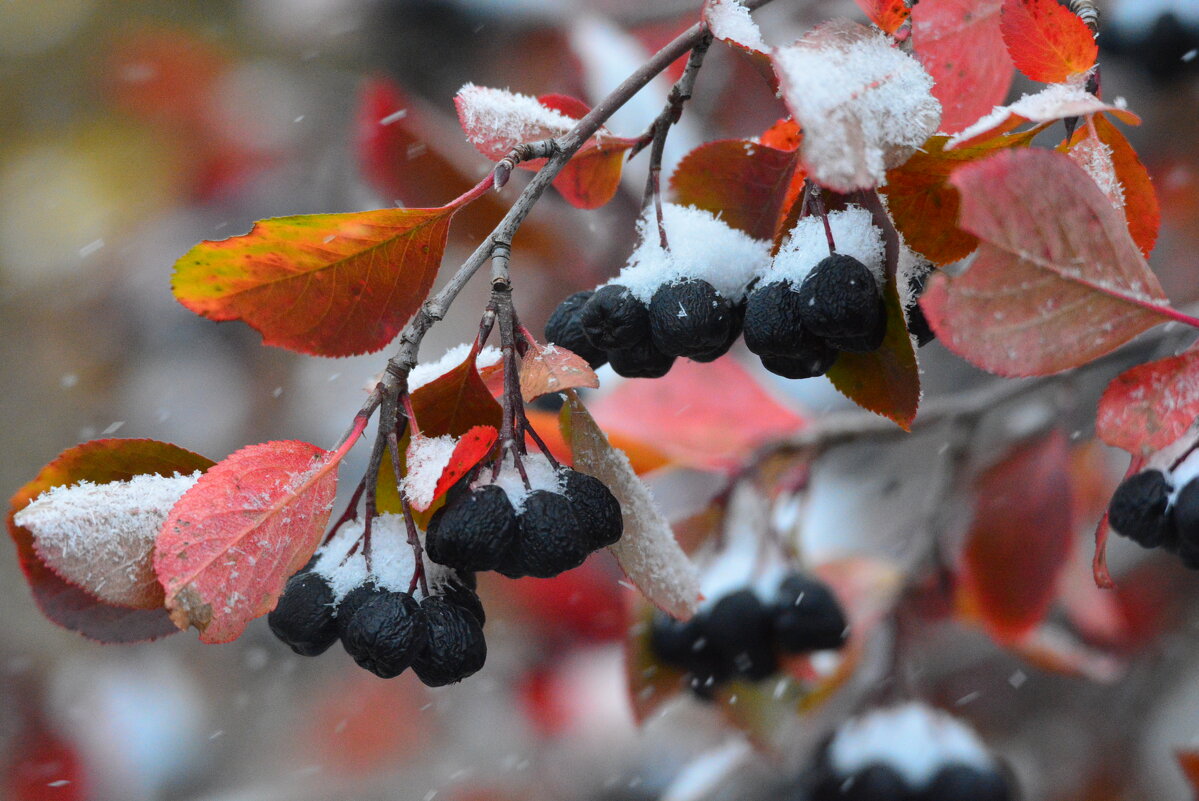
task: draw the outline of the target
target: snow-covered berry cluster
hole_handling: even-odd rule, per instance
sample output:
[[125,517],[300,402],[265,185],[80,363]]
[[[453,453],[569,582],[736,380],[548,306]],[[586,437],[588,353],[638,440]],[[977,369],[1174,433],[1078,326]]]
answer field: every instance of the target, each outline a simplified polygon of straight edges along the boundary
[[791,655],[838,648],[844,644],[847,631],[846,617],[838,601],[826,585],[812,577],[791,572],[776,583],[757,582],[754,586],[737,589],[707,603],[688,621],[682,622],[658,612],[652,622],[651,647],[659,659],[688,673],[691,688],[699,697],[710,697],[715,687],[733,677],[759,681],[777,672],[780,654]]
[[811,778],[810,801],[1004,801],[1011,801],[1016,793],[1007,772],[970,727],[956,718],[916,701],[896,706],[876,709],[842,723],[823,749]]
[[458,682],[482,669],[488,652],[483,631],[485,616],[481,602],[471,587],[474,576],[445,571],[427,575],[427,592],[413,585],[414,555],[406,540],[403,516],[383,514],[373,520],[369,561],[360,546],[365,532],[359,521],[346,525],[319,550],[307,566],[290,578],[276,607],[267,618],[272,633],[299,655],[318,656],[339,640],[358,665],[383,678],[392,678],[411,668],[425,685],[436,687]]
[[1108,517],[1111,528],[1145,548],[1162,548],[1178,555],[1184,565],[1191,569],[1199,569],[1199,451],[1194,451],[1171,470],[1147,469],[1126,478],[1117,488],[1109,504]]
[[509,457],[497,472],[484,464],[479,471],[483,476],[471,482],[462,482],[448,494],[446,504],[431,517],[426,537],[427,554],[433,562],[461,571],[495,570],[510,578],[529,577],[548,578],[579,566],[591,552],[618,542],[624,530],[620,504],[605,484],[596,478],[556,464],[543,455],[524,454],[519,469]]

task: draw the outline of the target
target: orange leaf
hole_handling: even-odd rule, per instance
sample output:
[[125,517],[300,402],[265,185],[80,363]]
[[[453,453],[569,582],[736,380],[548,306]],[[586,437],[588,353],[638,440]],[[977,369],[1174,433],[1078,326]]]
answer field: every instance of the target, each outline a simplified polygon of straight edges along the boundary
[[933,95],[942,103],[941,131],[952,133],[962,130],[1004,100],[1011,85],[1014,69],[999,29],[999,13],[1002,0],[929,0],[912,8],[912,45],[914,54],[934,79]]
[[918,363],[896,288],[892,278],[887,284],[884,296],[887,312],[887,332],[882,345],[874,351],[867,353],[842,352],[826,375],[837,390],[863,408],[890,419],[905,430],[909,430],[916,416],[921,394]]
[[1178,750],[1175,753],[1179,766],[1183,772],[1190,787],[1195,796],[1199,798],[1199,751],[1193,750]]
[[854,0],[857,4],[873,23],[889,34],[894,34],[907,20],[912,11],[905,0]]
[[1001,461],[981,474],[974,483],[976,498],[973,518],[966,540],[960,572],[959,607],[973,611],[993,637],[1002,642],[1017,642],[1041,623],[1057,593],[1057,581],[1069,555],[1073,537],[1068,451],[1065,438],[1057,431],[1046,438],[1017,447]]
[[424,300],[439,269],[451,217],[458,206],[452,204],[434,209],[385,209],[363,212],[282,217],[258,221],[248,234],[198,244],[176,262],[172,286],[177,299],[191,311],[217,321],[241,319],[262,333],[264,343],[314,355],[349,356],[385,348]]
[[587,210],[599,208],[611,200],[619,188],[627,144],[613,147],[590,147],[580,151],[564,166],[552,184],[567,201],[576,208]]
[[1054,0],[1004,0],[1000,25],[1004,41],[1016,67],[1030,79],[1046,83],[1061,82],[1073,75],[1087,71],[1095,64],[1098,48],[1093,35],[1079,17]]
[[1105,443],[1125,450],[1135,456],[1146,456],[1173,443],[1199,418],[1199,350],[1191,350],[1182,354],[1139,365],[1124,372],[1111,381],[1099,401],[1095,432]]
[[1085,173],[1066,156],[1049,150],[1009,150],[957,169],[951,180],[961,194],[961,227],[983,240],[971,266],[955,278],[935,273],[920,303],[942,344],[983,369],[1005,376],[1046,375],[1084,364],[1116,348],[1143,331],[1169,319],[1187,319],[1169,307],[1161,287],[1128,234],[1124,220]]
[[336,494],[336,468],[354,440],[350,438],[340,452],[329,452],[300,441],[271,442],[245,447],[209,469],[177,503],[163,527],[155,549],[154,568],[166,593],[166,606],[178,628],[197,627],[202,642],[228,642],[240,636],[249,621],[273,609],[287,579],[305,564],[319,543]]
[[[91,593],[60,578],[38,557],[30,530],[14,524],[13,516],[46,490],[86,480],[98,484],[128,480],[139,474],[175,475],[208,469],[213,463],[204,457],[170,444],[144,439],[107,439],[90,442],[66,449],[12,496],[7,521],[9,532],[17,547],[19,561],[39,608],[54,623],[101,642],[135,642],[159,638],[176,631],[162,606],[161,592],[152,608],[136,609],[105,603]],[[96,561],[103,560],[105,555],[97,552]]]
[[[1047,123],[1068,118],[1095,114],[1101,112],[1112,114],[1127,124],[1138,125],[1141,119],[1135,114],[1122,107],[1105,103],[1082,87],[1068,84],[1053,84],[1032,95],[1023,95],[1021,99],[1007,106],[996,107],[992,112],[950,138],[944,149],[951,150],[970,145],[983,144],[1028,122]],[[1041,124],[1034,132],[1046,127]]]
[[542,345],[530,339],[528,351],[522,360],[520,368],[520,381],[522,397],[528,403],[541,396],[580,387],[597,388],[600,380],[584,359],[568,349],[552,344]]
[[412,391],[411,401],[417,424],[422,434],[431,437],[445,435],[459,437],[477,425],[487,425],[498,429],[502,423],[502,409],[484,383],[476,367],[477,347],[472,348],[462,363],[430,382]]

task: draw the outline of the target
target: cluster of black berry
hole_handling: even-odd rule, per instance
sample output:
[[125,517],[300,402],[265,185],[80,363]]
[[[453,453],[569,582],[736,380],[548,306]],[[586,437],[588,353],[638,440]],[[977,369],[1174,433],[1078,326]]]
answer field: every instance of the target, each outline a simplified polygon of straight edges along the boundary
[[700,697],[710,697],[717,685],[735,677],[759,681],[777,672],[779,654],[797,654],[840,648],[846,640],[847,622],[842,608],[827,586],[815,579],[793,573],[783,578],[772,598],[764,602],[753,589],[746,588],[727,594],[686,622],[680,622],[660,612],[655,614],[651,634],[651,646],[658,659],[688,672],[692,690]]
[[320,655],[339,639],[348,654],[362,667],[383,678],[393,678],[411,667],[424,684],[433,687],[456,683],[480,670],[486,661],[487,649],[482,627],[485,619],[482,605],[474,591],[463,584],[447,583],[418,601],[412,594],[385,589],[370,579],[351,590],[338,601],[329,579],[312,569],[304,569],[290,578],[275,609],[267,617],[272,632],[295,652],[306,657]]
[[1006,770],[994,759],[974,732],[961,721],[918,702],[914,702],[891,708],[874,710],[844,723],[823,748],[809,780],[811,801],[1012,801],[1016,792]]
[[1144,470],[1129,477],[1118,486],[1109,504],[1109,522],[1115,531],[1146,548],[1160,547],[1179,556],[1184,565],[1191,569],[1199,569],[1199,475],[1199,453],[1189,457],[1169,474],[1157,469]]
[[499,483],[463,485],[450,492],[445,505],[431,518],[425,540],[427,557],[439,564],[464,572],[495,570],[512,579],[527,576],[547,578],[579,566],[591,552],[618,542],[624,530],[620,504],[604,483],[593,477],[565,467],[552,468],[543,457],[524,456],[525,476],[512,480],[515,471],[507,465]]

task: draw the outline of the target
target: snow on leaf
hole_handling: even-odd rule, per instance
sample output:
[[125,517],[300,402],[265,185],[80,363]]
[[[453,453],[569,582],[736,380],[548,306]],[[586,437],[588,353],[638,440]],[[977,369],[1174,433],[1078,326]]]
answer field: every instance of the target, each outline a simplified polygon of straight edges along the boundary
[[708,364],[680,360],[665,377],[651,381],[625,381],[591,405],[595,420],[607,431],[654,444],[679,463],[703,469],[733,469],[756,446],[771,438],[803,428],[805,420],[770,394],[730,355]]
[[775,51],[774,61],[788,108],[805,132],[800,151],[808,174],[818,183],[841,192],[871,188],[883,182],[886,170],[902,164],[936,129],[940,119],[940,105],[931,93],[933,80],[917,61],[893,46],[885,34],[843,19],[816,27],[795,44]]
[[647,599],[674,617],[685,620],[692,616],[700,599],[698,571],[677,543],[666,520],[656,506],[648,490],[634,472],[625,453],[613,448],[604,434],[573,391],[569,391],[559,419],[563,434],[574,454],[573,468],[604,481],[620,503],[624,522],[624,535],[610,549],[625,574]]
[[1115,172],[1112,149],[1097,139],[1087,136],[1072,144],[1066,152],[1092,179],[1115,208],[1120,211],[1124,211],[1125,201],[1122,186]]
[[906,0],[854,0],[872,22],[888,34],[894,34],[907,20],[914,10],[908,7]]
[[[170,476],[204,470],[213,464],[210,460],[174,445],[145,439],[104,439],[66,449],[12,496],[7,520],[9,532],[16,545],[20,564],[39,608],[52,622],[95,640],[106,642],[135,642],[159,638],[177,631],[162,608],[161,590],[154,608],[136,609],[112,605],[57,575],[38,555],[31,530],[15,523],[15,515],[46,490],[85,481],[97,484],[129,480],[138,475],[150,474]],[[117,566],[105,567],[101,557],[93,566],[96,571],[116,570]]]
[[919,369],[912,340],[908,333],[903,311],[894,282],[890,279],[885,287],[884,296],[887,314],[887,331],[882,345],[874,351],[867,353],[842,352],[826,375],[837,390],[863,408],[892,420],[904,430],[908,430],[915,419],[921,395]]
[[45,564],[61,577],[110,604],[148,609],[159,608],[163,603],[162,589],[154,574],[151,557],[156,537],[171,508],[201,475],[198,471],[189,475],[167,477],[154,474],[140,474],[129,479],[96,484],[85,480],[74,484],[58,486],[44,492],[14,517],[15,522],[32,532],[35,549]]
[[932,277],[920,304],[944,346],[983,369],[1004,376],[1046,375],[1083,364],[1116,348],[1143,331],[1174,316],[1161,287],[1128,234],[1124,220],[1082,170],[1066,156],[1050,150],[1009,150],[956,170],[951,180],[961,194],[961,227],[982,240],[972,265],[954,279],[940,272]]
[[714,37],[751,53],[765,55],[769,49],[762,37],[760,29],[740,0],[708,0],[702,11],[702,17]]
[[426,512],[459,479],[488,454],[498,437],[498,431],[492,426],[475,426],[456,439],[448,435],[429,437],[419,435],[411,437],[406,452],[406,472],[403,482],[404,495],[416,512]]
[[1057,580],[1067,563],[1073,539],[1068,451],[1064,435],[1059,432],[1018,447],[984,472],[974,481],[975,503],[974,514],[965,543],[960,570],[957,603],[965,615],[978,620],[999,642],[1018,642],[1043,621],[1057,593]]
[[300,441],[271,442],[245,447],[209,469],[173,508],[159,536],[154,555],[154,569],[166,593],[166,605],[176,626],[198,628],[202,642],[228,642],[240,636],[248,622],[272,610],[287,579],[305,564],[318,545],[336,495],[337,467],[352,439],[338,452],[329,452]]
[[758,239],[774,240],[787,213],[802,192],[804,176],[795,148],[785,150],[747,140],[719,140],[700,145],[681,160],[671,177],[670,183],[679,204],[694,206],[720,216],[725,223]]
[[568,389],[580,387],[597,388],[600,380],[584,359],[568,349],[552,344],[542,345],[529,339],[529,348],[521,362],[520,369],[520,383],[522,396],[526,403],[544,395],[562,392]]
[[[490,392],[479,373],[480,350],[471,346],[460,363],[411,391],[411,401],[418,428],[427,437],[446,435],[458,437],[477,425],[488,425],[498,429],[502,422],[502,409]],[[460,351],[455,349],[443,358],[451,358]]]
[[1099,401],[1095,433],[1107,444],[1127,451],[1135,456],[1146,456],[1175,442],[1199,417],[1199,350],[1190,350],[1182,354],[1139,365],[1124,372],[1111,381]]
[[461,125],[469,140],[481,154],[494,161],[500,160],[517,145],[565,135],[574,126],[574,119],[561,111],[544,104],[535,97],[466,83],[454,98]]
[[176,262],[172,285],[176,298],[191,311],[216,321],[243,320],[262,334],[264,343],[311,355],[346,356],[379,350],[391,341],[424,300],[439,269],[455,204],[433,209],[380,209],[374,211],[282,217],[258,221],[248,234],[198,244]]
[[1115,104],[1108,104],[1086,91],[1084,87],[1068,84],[1053,84],[1032,95],[1025,94],[1017,101],[1007,106],[997,106],[988,114],[951,137],[944,149],[948,150],[981,143],[1012,130],[1028,122],[1043,123],[1106,112],[1112,114],[1127,124],[1138,125],[1141,118],[1124,108],[1122,99],[1118,98]]
[[912,45],[914,54],[936,82],[931,93],[942,103],[943,111],[940,130],[949,134],[962,130],[1004,100],[1011,85],[1014,69],[999,29],[999,12],[1003,0],[935,0],[915,5],[912,10]]
[[1087,71],[1095,64],[1098,48],[1092,33],[1079,17],[1055,0],[1003,0],[1000,27],[1004,41],[1015,65],[1023,74],[1032,80],[1047,83],[1061,82],[1073,75]]
[[977,247],[977,238],[958,227],[960,200],[959,191],[948,181],[952,172],[964,164],[982,159],[1001,149],[1026,146],[1032,142],[1033,132],[996,137],[976,146],[945,150],[947,137],[939,135],[931,137],[905,164],[887,172],[887,184],[878,190],[887,197],[887,206],[895,225],[908,245],[936,265],[946,265],[965,257]]

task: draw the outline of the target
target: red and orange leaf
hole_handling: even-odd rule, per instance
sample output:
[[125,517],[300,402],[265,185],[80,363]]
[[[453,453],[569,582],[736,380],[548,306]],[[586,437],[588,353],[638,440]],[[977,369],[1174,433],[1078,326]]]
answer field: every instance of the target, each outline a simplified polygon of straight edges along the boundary
[[417,425],[421,433],[429,437],[448,435],[458,437],[480,424],[499,428],[502,423],[502,408],[489,391],[476,367],[477,347],[471,349],[461,364],[412,392],[411,401]]
[[784,118],[777,121],[762,133],[758,140],[762,145],[779,150],[790,151],[798,150],[802,143],[802,130],[792,118]]
[[1199,798],[1199,751],[1188,749],[1186,750],[1179,750],[1175,752],[1176,757],[1180,768],[1184,774],[1189,785],[1196,798]]
[[[74,484],[84,480],[99,484],[130,479],[139,474],[175,475],[208,469],[213,463],[204,457],[171,444],[145,439],[108,439],[89,442],[66,449],[12,496],[7,522],[9,532],[17,547],[19,561],[39,608],[52,622],[101,642],[124,643],[155,639],[176,631],[162,606],[161,589],[146,601],[145,608],[131,608],[103,602],[90,593],[56,575],[37,554],[31,531],[14,523],[13,516],[43,492],[53,487]],[[104,554],[96,553],[96,561],[103,560]]]
[[906,0],[854,0],[857,4],[873,23],[889,34],[894,34],[907,20],[914,10],[908,7]]
[[691,151],[678,165],[670,180],[678,204],[695,206],[718,215],[725,223],[758,239],[774,239],[786,213],[802,191],[803,177],[797,149],[783,150],[746,140],[720,140],[706,143]]
[[465,475],[487,455],[498,438],[498,430],[491,426],[475,426],[462,435],[455,446],[454,450],[436,485],[433,496],[434,501],[446,494],[452,485]]
[[1014,68],[1000,32],[999,15],[1002,0],[928,0],[912,8],[912,52],[934,79],[933,94],[942,104],[941,132],[952,133],[962,130],[1003,102],[1012,83]]
[[1095,64],[1098,48],[1092,33],[1079,17],[1055,0],[1004,0],[1000,23],[1003,39],[1015,65],[1024,75],[1033,80],[1045,83],[1059,83],[1073,75],[1087,71]]
[[996,107],[987,115],[951,137],[945,148],[949,150],[985,143],[1022,125],[1031,122],[1041,124],[1031,132],[1042,130],[1048,123],[1073,117],[1080,117],[1104,112],[1112,115],[1129,125],[1140,125],[1140,118],[1122,105],[1113,105],[1104,102],[1081,86],[1069,84],[1053,84],[1032,95],[1025,95],[1010,105]]
[[1032,142],[1032,132],[998,137],[977,146],[945,150],[948,139],[944,136],[933,136],[901,167],[888,171],[886,185],[878,189],[887,196],[889,210],[896,227],[902,234],[908,246],[940,267],[966,257],[978,244],[976,237],[958,227],[960,194],[948,180],[953,171],[964,164],[982,159],[998,150],[1026,146]]
[[963,552],[957,605],[968,617],[975,617],[998,642],[1017,643],[1043,621],[1057,593],[1057,581],[1069,557],[1073,536],[1068,450],[1065,437],[1058,432],[1017,448],[974,480],[975,509]]
[[676,462],[703,469],[733,469],[755,447],[769,438],[796,431],[805,425],[804,418],[782,404],[767,391],[730,355],[708,364],[679,360],[666,377],[650,380],[627,380],[592,404],[592,414],[605,431],[653,443]]
[[863,408],[890,419],[905,430],[909,430],[916,416],[921,395],[919,369],[914,348],[907,330],[901,303],[893,281],[888,281],[884,296],[887,312],[887,332],[882,345],[874,351],[867,353],[842,352],[826,375],[837,390]]
[[520,385],[523,399],[528,402],[542,396],[580,387],[595,388],[599,387],[599,379],[585,360],[568,349],[552,344],[542,345],[529,339],[529,349],[522,359],[520,369]]
[[178,628],[197,627],[204,643],[228,642],[239,637],[249,622],[273,609],[287,579],[305,564],[319,543],[336,495],[337,468],[343,455],[354,442],[353,437],[336,453],[299,441],[271,442],[245,447],[209,469],[173,508],[158,539],[153,565],[166,594],[166,606]]
[[248,234],[198,244],[176,262],[172,286],[177,299],[191,311],[217,321],[243,320],[261,333],[265,343],[308,354],[326,356],[348,356],[379,350],[388,344],[425,299],[440,265],[455,205],[432,209],[385,209],[363,212],[293,216],[259,220]]
[[627,146],[589,148],[575,155],[562,169],[552,184],[569,204],[577,208],[587,210],[599,208],[611,200],[619,188]]
[[1182,354],[1139,365],[1124,372],[1111,381],[1099,401],[1095,432],[1106,444],[1123,449],[1136,456],[1146,456],[1173,443],[1199,418],[1199,350],[1192,349]]
[[[607,431],[609,440],[613,447],[622,451],[626,454],[635,473],[639,475],[647,473],[670,464],[671,460],[654,445],[649,442],[629,436],[617,431]],[[570,466],[573,462],[573,454],[559,426],[559,414],[534,408],[526,408],[526,415],[530,424],[546,444],[554,458],[561,463]],[[528,447],[538,450],[531,438],[527,438]]]
[[1082,365],[1116,348],[1155,324],[1184,317],[1170,309],[1161,287],[1128,234],[1124,220],[1085,172],[1066,156],[1050,150],[1008,150],[956,170],[950,180],[961,194],[961,227],[982,240],[975,259],[965,271],[952,279],[941,271],[934,275],[920,303],[941,343],[982,369],[1004,376],[1046,375]]

